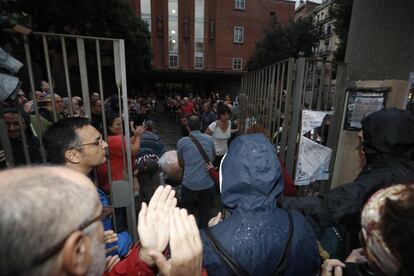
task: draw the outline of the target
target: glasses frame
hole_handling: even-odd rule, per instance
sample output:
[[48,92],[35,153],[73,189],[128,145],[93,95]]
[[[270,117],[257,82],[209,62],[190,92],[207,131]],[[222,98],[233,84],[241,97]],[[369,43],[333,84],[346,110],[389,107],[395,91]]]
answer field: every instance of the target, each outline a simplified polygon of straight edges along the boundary
[[94,217],[92,220],[86,221],[82,223],[74,230],[70,232],[60,241],[53,246],[46,250],[41,254],[33,259],[31,263],[35,266],[39,265],[43,263],[47,260],[49,259],[59,252],[64,245],[67,239],[74,233],[78,231],[82,231],[94,223],[99,221],[101,220],[103,215],[104,215],[103,209],[102,209],[98,216]]

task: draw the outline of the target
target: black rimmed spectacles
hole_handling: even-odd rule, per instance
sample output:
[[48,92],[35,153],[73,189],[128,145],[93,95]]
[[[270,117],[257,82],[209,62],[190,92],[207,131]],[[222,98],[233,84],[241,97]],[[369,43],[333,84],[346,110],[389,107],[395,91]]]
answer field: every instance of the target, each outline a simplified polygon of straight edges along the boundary
[[98,221],[102,220],[102,218],[105,214],[103,210],[99,213],[100,214],[92,219],[92,220],[81,223],[77,229],[72,231],[68,234],[66,235],[64,239],[63,239],[52,247],[51,247],[38,256],[33,259],[32,264],[33,265],[39,265],[43,263],[59,252],[64,245],[66,241],[74,232],[78,231],[82,231],[88,227],[89,226]]
[[103,140],[101,136],[99,139],[93,142],[81,144],[77,145],[77,147],[80,147],[92,145],[97,146],[102,146],[103,144]]

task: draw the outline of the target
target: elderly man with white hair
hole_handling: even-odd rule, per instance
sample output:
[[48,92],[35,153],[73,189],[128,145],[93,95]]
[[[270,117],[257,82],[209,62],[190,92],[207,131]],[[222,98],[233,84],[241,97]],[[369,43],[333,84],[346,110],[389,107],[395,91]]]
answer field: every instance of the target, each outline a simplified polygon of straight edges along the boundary
[[[4,171],[0,173],[0,239],[2,243],[0,251],[0,275],[133,275],[155,275],[157,271],[156,264],[163,275],[201,275],[202,247],[198,230],[194,218],[176,207],[176,200],[170,186],[160,187],[154,195],[148,206],[144,203],[139,215],[138,232],[141,242],[135,246],[128,257],[105,272],[105,254],[102,225],[100,221],[102,216],[102,208],[94,186],[87,177],[70,169],[59,167],[39,167],[35,168],[23,168]],[[169,243],[171,259],[167,261],[163,253]]]

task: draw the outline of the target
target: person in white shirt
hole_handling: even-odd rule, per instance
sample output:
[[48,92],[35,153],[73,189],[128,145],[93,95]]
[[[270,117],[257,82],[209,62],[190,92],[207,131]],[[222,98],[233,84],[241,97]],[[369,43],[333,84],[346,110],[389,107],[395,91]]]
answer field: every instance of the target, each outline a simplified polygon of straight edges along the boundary
[[219,167],[223,156],[227,153],[228,149],[228,141],[231,136],[231,123],[229,119],[231,115],[231,111],[228,106],[224,105],[223,103],[219,103],[217,110],[217,114],[218,120],[217,120],[210,124],[205,133],[212,136],[214,143],[215,148],[216,156],[213,163],[214,167]]

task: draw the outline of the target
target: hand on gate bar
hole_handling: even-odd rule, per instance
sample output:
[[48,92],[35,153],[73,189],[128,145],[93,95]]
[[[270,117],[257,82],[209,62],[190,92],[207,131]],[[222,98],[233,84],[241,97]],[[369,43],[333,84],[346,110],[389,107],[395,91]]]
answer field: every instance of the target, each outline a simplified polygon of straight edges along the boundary
[[170,239],[170,218],[178,201],[175,197],[175,191],[169,186],[160,186],[155,192],[148,205],[146,203],[142,203],[141,209],[139,213],[137,230],[139,235],[141,246],[139,254],[140,258],[149,265],[153,265],[154,263],[152,259],[148,254],[150,250],[162,253],[166,248]]
[[149,251],[150,255],[159,269],[161,275],[166,276],[197,276],[201,275],[202,269],[203,249],[198,228],[195,219],[193,215],[188,215],[186,210],[175,208],[174,212],[170,219],[170,243],[171,257],[168,261],[161,252],[153,250]]

